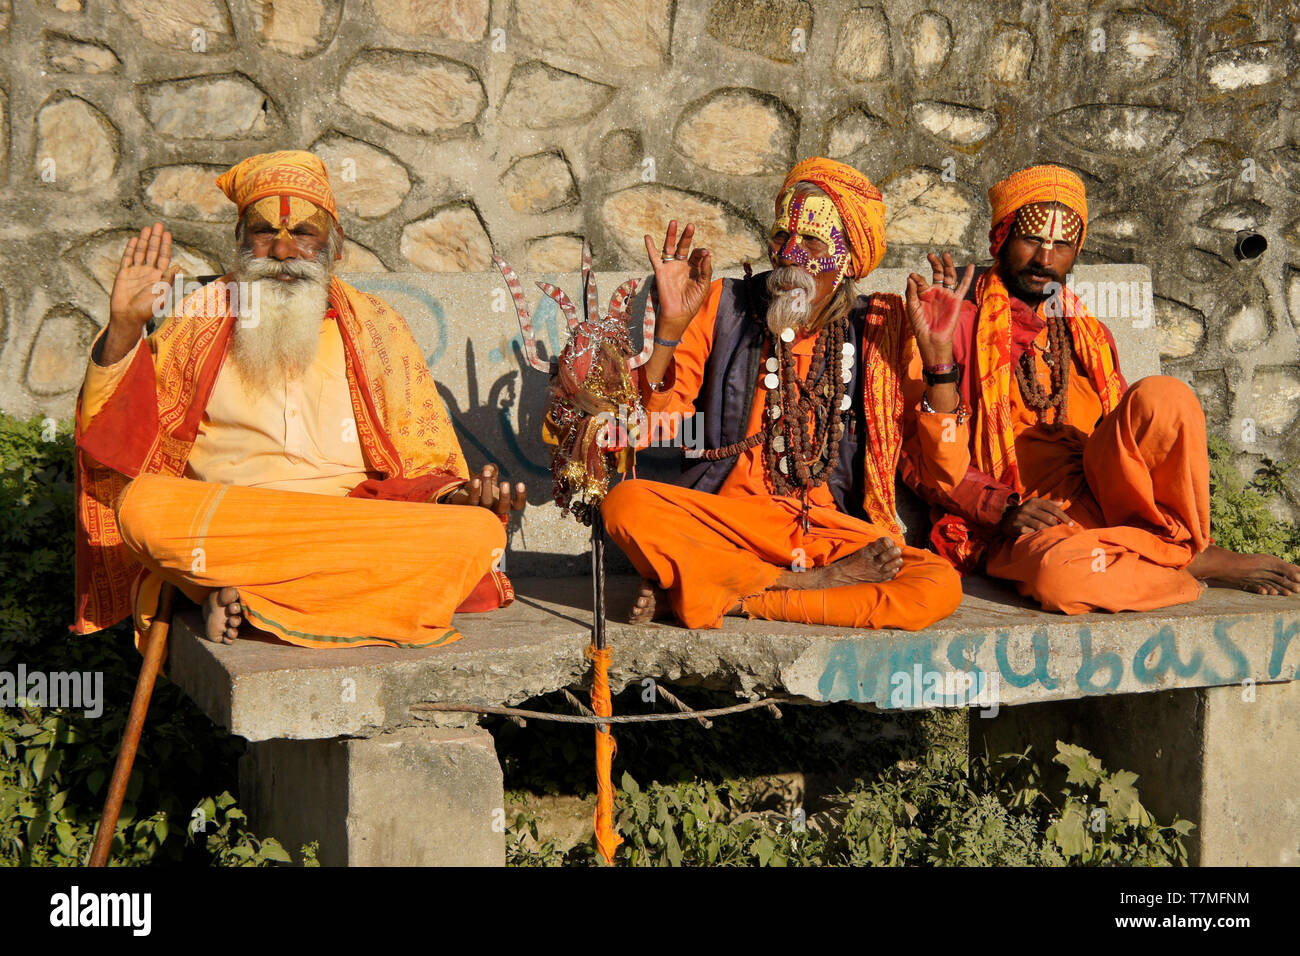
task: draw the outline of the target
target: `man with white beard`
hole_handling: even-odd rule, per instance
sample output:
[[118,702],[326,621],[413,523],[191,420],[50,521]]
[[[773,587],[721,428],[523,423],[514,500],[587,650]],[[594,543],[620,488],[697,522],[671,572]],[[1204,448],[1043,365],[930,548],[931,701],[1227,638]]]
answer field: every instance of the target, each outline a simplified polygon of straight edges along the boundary
[[[683,416],[702,414],[704,454],[685,459],[680,483],[626,480],[611,490],[602,507],[606,528],[645,579],[631,612],[632,623],[673,615],[688,627],[716,628],[725,614],[847,627],[921,629],[950,614],[961,600],[960,578],[950,564],[933,554],[904,545],[895,509],[894,479],[902,444],[900,387],[914,346],[902,298],[889,294],[858,295],[852,282],[869,274],[884,254],[884,205],[879,192],[856,169],[816,157],[795,165],[778,195],[768,247],[771,273],[712,282],[708,250],[691,249],[695,227],[670,222],[661,251],[645,236],[658,296],[654,350],[642,373],[643,400],[652,422],[669,429]],[[928,322],[937,307],[932,297],[908,307]]]
[[461,637],[451,626],[452,612],[487,610],[510,603],[514,591],[495,566],[504,548],[504,521],[525,503],[524,485],[498,484],[495,464],[472,479],[433,380],[403,319],[377,298],[362,293],[332,274],[344,239],[324,165],[310,152],[288,151],[250,157],[221,176],[217,183],[238,208],[238,267],[232,273],[188,296],[152,335],[141,337],[179,267],[170,264],[172,237],[159,222],[128,242],[113,288],[108,326],[95,342],[78,406],[78,585],[76,633],[106,628],[134,611],[138,636],[146,633],[164,579],[204,608],[208,639],[231,643],[245,626],[291,643],[324,648],[375,645],[418,647],[446,644]]

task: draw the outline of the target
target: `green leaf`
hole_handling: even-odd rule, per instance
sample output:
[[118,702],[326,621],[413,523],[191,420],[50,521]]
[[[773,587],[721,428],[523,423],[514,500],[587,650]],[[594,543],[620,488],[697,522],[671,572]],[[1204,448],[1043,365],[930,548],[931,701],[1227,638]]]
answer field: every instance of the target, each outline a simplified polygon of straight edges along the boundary
[[665,831],[665,853],[669,863],[673,866],[678,867],[682,865],[683,855],[675,833],[673,829],[670,828]]
[[1049,835],[1067,858],[1082,858],[1091,848],[1091,841],[1086,828],[1086,819],[1080,804],[1072,800],[1067,802],[1059,820],[1054,826],[1049,828]]
[[268,837],[261,842],[261,854],[265,859],[277,862],[292,863],[292,858],[284,849],[278,841],[273,838]]
[[1067,744],[1059,740],[1056,743],[1058,754],[1053,760],[1067,768],[1067,782],[1083,785],[1089,787],[1094,786],[1101,780],[1103,772],[1100,761],[1087,750],[1080,746]]

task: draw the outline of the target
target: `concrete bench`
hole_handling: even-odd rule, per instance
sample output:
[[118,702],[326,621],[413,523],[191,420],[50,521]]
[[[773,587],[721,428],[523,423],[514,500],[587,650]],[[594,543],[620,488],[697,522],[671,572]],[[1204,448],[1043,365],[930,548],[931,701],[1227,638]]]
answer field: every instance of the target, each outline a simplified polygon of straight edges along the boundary
[[[240,769],[241,797],[256,830],[292,846],[318,839],[323,864],[502,864],[505,856],[503,783],[491,736],[469,715],[414,715],[410,705],[425,700],[510,704],[585,683],[591,612],[588,530],[560,516],[550,500],[549,451],[538,438],[546,381],[521,363],[513,310],[496,275],[382,275],[349,277],[359,286],[382,296],[407,317],[441,386],[472,464],[494,459],[512,479],[532,482],[531,509],[511,534],[508,562],[518,593],[514,606],[489,614],[457,617],[463,640],[448,647],[413,651],[373,648],[322,652],[247,639],[229,647],[202,641],[194,615],[177,619],[169,674],[216,723],[251,742]],[[957,613],[922,633],[858,631],[728,619],[718,631],[609,623],[613,691],[645,680],[709,687],[749,699],[774,694],[814,701],[844,701],[875,710],[968,707],[972,750],[999,753],[1033,746],[1051,755],[1057,738],[1087,746],[1109,766],[1134,770],[1147,808],[1164,820],[1177,813],[1197,823],[1190,846],[1193,863],[1300,863],[1300,684],[1300,608],[1293,601],[1212,589],[1194,604],[1141,614],[1064,616],[1040,611],[1000,584],[973,578]],[[1116,334],[1130,381],[1159,370],[1146,269],[1132,266],[1081,267],[1075,281],[1100,288],[1100,313]],[[611,618],[626,608],[637,579],[614,574],[608,587]],[[554,308],[545,298],[534,319],[553,354],[561,342]],[[875,289],[901,289],[904,272],[887,269],[872,276]],[[642,476],[665,476],[673,466],[663,459],[643,462]],[[602,298],[624,277],[601,275]],[[547,277],[572,292],[575,276]]]

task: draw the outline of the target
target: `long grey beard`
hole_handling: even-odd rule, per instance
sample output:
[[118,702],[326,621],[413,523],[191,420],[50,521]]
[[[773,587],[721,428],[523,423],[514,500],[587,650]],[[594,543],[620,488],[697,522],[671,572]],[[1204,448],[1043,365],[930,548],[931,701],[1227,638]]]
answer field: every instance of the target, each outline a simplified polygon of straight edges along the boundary
[[[247,388],[254,396],[279,388],[301,376],[314,359],[319,348],[321,322],[329,306],[330,268],[320,261],[302,260],[279,261],[272,258],[257,258],[243,250],[236,275],[251,301],[248,308],[243,308],[235,329],[231,355]],[[295,280],[287,283],[273,277],[278,274],[293,275]]]
[[797,331],[812,321],[812,301],[815,295],[815,284],[812,276],[802,269],[794,266],[774,268],[767,280],[767,290],[771,298],[766,315],[767,326],[775,338],[785,329],[790,328]]

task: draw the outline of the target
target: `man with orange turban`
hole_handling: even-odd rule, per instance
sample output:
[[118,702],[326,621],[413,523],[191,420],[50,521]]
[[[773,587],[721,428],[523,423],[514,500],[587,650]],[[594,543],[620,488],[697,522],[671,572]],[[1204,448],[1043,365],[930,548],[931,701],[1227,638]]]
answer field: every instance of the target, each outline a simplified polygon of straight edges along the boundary
[[[909,452],[903,468],[910,483],[945,515],[935,526],[931,542],[965,572],[984,565],[990,575],[1008,580],[1048,609],[1071,613],[1153,609],[1196,600],[1206,581],[1268,595],[1300,594],[1300,569],[1273,556],[1236,554],[1211,543],[1209,516],[1209,471],[1204,414],[1189,386],[1169,376],[1150,376],[1129,387],[1122,375],[1112,334],[1064,284],[1086,236],[1088,210],[1083,182],[1073,172],[1053,165],[1021,170],[988,190],[993,212],[990,253],[997,261],[976,282],[973,301],[964,301],[953,322],[913,321],[918,350],[909,375]],[[928,314],[944,314],[963,297],[974,271],[969,265],[960,289],[951,257],[931,255],[933,288],[915,273],[908,280],[908,301],[943,303]],[[911,461],[942,460],[944,468],[912,469]]]
[[795,165],[778,195],[768,246],[772,272],[712,282],[710,254],[692,246],[695,226],[669,223],[662,252],[645,236],[658,296],[654,351],[643,370],[643,400],[652,420],[672,431],[682,415],[701,413],[705,448],[687,453],[679,484],[627,479],[612,489],[601,507],[606,528],[646,580],[631,613],[633,623],[671,614],[688,627],[717,627],[725,614],[844,627],[923,629],[951,613],[961,601],[960,580],[947,561],[904,545],[895,511],[894,478],[901,447],[901,379],[907,367],[908,343],[899,295],[857,295],[852,280],[867,276],[884,255],[884,204],[877,189],[852,167],[818,157]]
[[[164,580],[204,607],[208,639],[231,643],[244,625],[294,644],[324,648],[382,645],[406,647],[442,645],[460,638],[450,624],[454,610],[489,610],[511,600],[510,583],[493,566],[504,545],[503,525],[511,509],[523,508],[525,489],[497,483],[493,464],[472,480],[433,379],[403,319],[378,299],[362,293],[332,274],[344,237],[325,168],[310,152],[288,151],[249,157],[216,182],[238,208],[236,270],[167,308],[168,290],[180,267],[170,264],[172,237],[159,222],[128,242],[113,286],[108,326],[94,344],[77,410],[77,633],[94,632],[134,612],[138,634],[145,633]],[[165,320],[146,336],[150,318]]]

